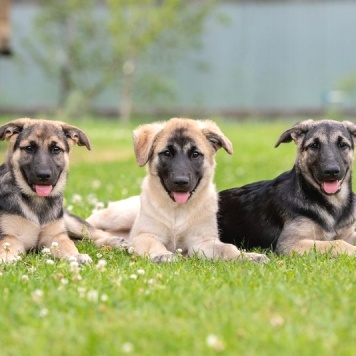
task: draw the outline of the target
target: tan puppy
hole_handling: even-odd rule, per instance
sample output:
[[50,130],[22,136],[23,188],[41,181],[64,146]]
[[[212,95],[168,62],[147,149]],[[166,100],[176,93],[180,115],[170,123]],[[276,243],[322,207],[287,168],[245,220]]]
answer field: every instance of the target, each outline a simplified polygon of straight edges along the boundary
[[215,155],[217,150],[222,147],[231,155],[233,146],[214,122],[175,118],[168,121],[144,125],[134,131],[134,148],[137,161],[140,166],[147,165],[147,175],[143,181],[140,201],[134,197],[112,204],[108,208],[93,214],[88,220],[94,226],[116,234],[130,230],[129,243],[139,255],[148,257],[156,262],[168,262],[176,259],[176,252],[179,248],[184,255],[206,258],[230,260],[246,258],[262,263],[269,259],[264,255],[255,253],[242,253],[234,245],[223,243],[219,240],[216,215],[218,208],[217,193],[213,181],[215,166]]

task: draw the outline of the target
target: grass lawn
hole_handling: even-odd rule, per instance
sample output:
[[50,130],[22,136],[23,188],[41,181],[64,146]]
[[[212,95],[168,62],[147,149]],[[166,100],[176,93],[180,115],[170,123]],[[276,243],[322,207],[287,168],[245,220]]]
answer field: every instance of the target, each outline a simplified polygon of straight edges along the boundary
[[[78,246],[81,252],[89,253],[94,260],[93,264],[78,268],[63,261],[54,261],[42,253],[31,253],[14,265],[0,265],[0,335],[1,355],[213,355],[217,353],[224,355],[352,355],[356,347],[356,290],[354,283],[356,276],[356,258],[344,256],[334,259],[312,253],[304,256],[282,257],[269,253],[270,263],[262,266],[249,262],[244,263],[183,259],[173,264],[155,264],[121,250],[99,249],[89,242],[81,242]],[[73,123],[85,130],[92,141],[92,152],[76,146],[71,154],[71,168],[65,194],[67,207],[80,216],[87,217],[96,205],[138,194],[145,169],[137,167],[133,153],[131,134],[137,123],[128,125],[98,119]],[[295,144],[284,144],[275,150],[274,145],[281,133],[292,125],[295,121],[255,122],[217,121],[234,144],[234,153],[231,157],[221,149],[217,155],[216,186],[220,190],[258,180],[269,179],[292,167],[295,157]],[[0,154],[4,156],[6,142],[0,144]]]

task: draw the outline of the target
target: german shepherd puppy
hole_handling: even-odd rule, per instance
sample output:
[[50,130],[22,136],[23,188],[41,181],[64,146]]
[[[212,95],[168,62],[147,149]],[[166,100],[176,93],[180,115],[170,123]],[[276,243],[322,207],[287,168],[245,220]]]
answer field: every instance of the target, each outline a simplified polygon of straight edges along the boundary
[[169,121],[144,125],[134,131],[134,150],[139,167],[147,165],[147,175],[143,182],[140,200],[134,197],[112,204],[108,208],[93,214],[88,220],[95,227],[120,234],[123,227],[130,230],[129,243],[140,256],[148,256],[153,262],[168,262],[176,259],[176,251],[181,248],[183,255],[191,256],[196,255],[201,258],[223,259],[228,260],[244,258],[264,263],[268,258],[264,255],[253,253],[242,253],[234,245],[222,243],[218,237],[216,214],[218,209],[217,194],[213,181],[216,151],[222,147],[231,155],[233,146],[214,122],[178,118],[174,118]]
[[328,252],[335,256],[342,253],[356,255],[356,248],[352,245],[356,240],[356,236],[353,225],[356,217],[355,196],[352,191],[351,180],[354,146],[356,138],[356,125],[348,121],[340,122],[328,120],[317,121],[307,120],[295,125],[281,135],[275,146],[276,148],[282,143],[294,141],[297,147],[297,157],[293,168],[272,180],[257,182],[242,187],[225,190],[219,193],[219,205],[218,222],[221,241],[249,248],[255,247],[274,248],[279,254],[289,254],[293,252],[301,254],[313,250],[324,253]]
[[90,149],[90,145],[87,135],[80,129],[62,122],[21,118],[0,126],[0,140],[8,140],[8,146],[5,163],[0,166],[0,263],[16,261],[19,255],[33,249],[50,248],[54,257],[63,258],[75,257],[79,263],[91,262],[91,258],[86,254],[80,254],[75,245],[68,235],[74,238],[82,238],[86,236],[93,239],[98,246],[108,242],[113,245],[118,242],[107,233],[95,229],[79,218],[64,212],[63,207],[63,191],[66,181],[69,162],[69,151],[76,144]]

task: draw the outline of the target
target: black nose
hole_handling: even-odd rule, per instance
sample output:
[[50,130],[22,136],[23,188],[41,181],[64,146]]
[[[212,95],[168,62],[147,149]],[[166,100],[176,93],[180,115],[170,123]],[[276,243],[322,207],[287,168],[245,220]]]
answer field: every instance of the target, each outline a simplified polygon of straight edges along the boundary
[[50,170],[46,169],[42,169],[42,170],[36,172],[36,176],[39,181],[41,182],[45,182],[51,179],[51,174]]
[[337,176],[340,172],[340,167],[336,165],[331,165],[327,167],[326,167],[324,171],[324,173],[326,176],[333,177]]
[[188,176],[178,175],[173,177],[173,182],[176,186],[183,187],[189,184],[189,178]]

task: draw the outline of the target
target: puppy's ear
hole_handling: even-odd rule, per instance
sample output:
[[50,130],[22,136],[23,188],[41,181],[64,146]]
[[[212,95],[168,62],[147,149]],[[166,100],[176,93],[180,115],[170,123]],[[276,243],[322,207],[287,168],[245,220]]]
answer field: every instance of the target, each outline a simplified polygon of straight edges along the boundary
[[351,135],[354,142],[355,144],[356,142],[356,125],[353,123],[349,121],[343,121],[342,124],[344,125]]
[[74,126],[61,122],[59,122],[61,126],[63,131],[65,134],[67,138],[67,140],[71,148],[76,144],[79,146],[84,146],[89,150],[91,150],[91,146],[90,143],[88,136],[80,129]]
[[31,119],[27,118],[22,118],[11,121],[5,124],[0,127],[0,140],[10,140],[11,137],[20,133],[23,129],[25,125],[31,121]]
[[314,122],[314,121],[310,119],[298,123],[296,124],[291,128],[287,130],[283,133],[282,134],[279,139],[275,145],[275,148],[279,146],[282,143],[288,143],[292,141],[292,140],[296,142],[299,139],[307,132]]
[[157,122],[157,123],[148,124],[140,126],[136,129],[133,132],[134,150],[137,162],[140,167],[144,166],[149,160],[154,150],[154,143],[159,133],[163,129],[165,124]]
[[202,126],[203,126],[202,131],[211,144],[212,144],[216,151],[222,147],[223,148],[224,148],[227,153],[232,154],[233,152],[233,148],[232,144],[228,138],[224,135],[220,129],[215,123],[215,122],[208,120],[202,120],[204,121],[200,121]]

